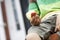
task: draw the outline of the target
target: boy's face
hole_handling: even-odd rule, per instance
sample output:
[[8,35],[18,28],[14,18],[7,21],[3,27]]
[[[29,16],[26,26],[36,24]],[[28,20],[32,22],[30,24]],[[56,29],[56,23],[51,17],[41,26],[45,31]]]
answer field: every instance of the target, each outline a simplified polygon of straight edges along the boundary
[[30,20],[31,25],[38,26],[40,23],[40,18],[37,14],[33,16],[32,16]]

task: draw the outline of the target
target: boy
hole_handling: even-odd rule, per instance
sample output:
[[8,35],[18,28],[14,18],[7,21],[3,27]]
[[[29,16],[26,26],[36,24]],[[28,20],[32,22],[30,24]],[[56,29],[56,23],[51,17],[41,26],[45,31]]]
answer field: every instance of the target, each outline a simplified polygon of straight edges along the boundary
[[[60,36],[60,32],[59,31],[55,33],[55,31],[54,31],[56,27],[55,26],[56,26],[56,19],[57,19],[57,17],[60,16],[58,14],[60,14],[60,11],[59,11],[60,9],[59,9],[59,5],[58,5],[60,2],[59,0],[53,0],[53,1],[51,0],[50,2],[49,0],[37,0],[37,4],[36,4],[36,0],[34,0],[32,1],[32,0],[30,1],[31,4],[30,4],[28,13],[26,14],[27,17],[30,21],[33,26],[28,30],[28,34],[26,38],[27,40],[47,40],[48,38],[51,38],[51,37],[49,37],[51,34],[54,34],[54,33],[56,34],[56,37],[58,35],[58,38]],[[41,18],[41,22],[39,22]],[[39,18],[39,15],[40,15],[40,18]],[[38,15],[37,17],[36,15]],[[39,23],[41,24],[39,25]],[[51,39],[48,39],[51,40]],[[54,39],[57,40],[57,39]],[[37,4],[39,4],[37,5]],[[45,6],[45,5],[47,5]],[[40,7],[38,8],[38,7]],[[39,10],[39,9],[41,9]],[[40,13],[42,13],[40,14]],[[37,20],[39,20],[37,21]],[[52,7],[51,6],[52,6]],[[34,14],[34,15],[33,14]],[[33,15],[33,16],[32,15]],[[60,24],[59,25],[60,25]]]

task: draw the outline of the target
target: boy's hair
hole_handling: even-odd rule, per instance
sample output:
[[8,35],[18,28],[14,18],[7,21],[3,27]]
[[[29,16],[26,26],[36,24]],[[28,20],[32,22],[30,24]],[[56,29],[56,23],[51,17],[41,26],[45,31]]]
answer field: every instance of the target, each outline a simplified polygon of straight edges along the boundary
[[32,24],[30,25],[37,26],[40,24],[40,18],[37,14],[36,16],[31,17],[30,23]]

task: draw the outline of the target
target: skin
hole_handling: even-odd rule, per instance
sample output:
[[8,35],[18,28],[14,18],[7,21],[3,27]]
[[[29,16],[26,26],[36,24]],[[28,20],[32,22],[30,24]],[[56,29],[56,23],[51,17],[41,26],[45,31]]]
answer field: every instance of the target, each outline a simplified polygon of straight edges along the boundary
[[56,22],[56,26],[55,31],[58,31],[56,30],[60,31],[60,13],[57,17]]
[[26,40],[41,40],[41,39],[37,33],[30,33],[26,36]]

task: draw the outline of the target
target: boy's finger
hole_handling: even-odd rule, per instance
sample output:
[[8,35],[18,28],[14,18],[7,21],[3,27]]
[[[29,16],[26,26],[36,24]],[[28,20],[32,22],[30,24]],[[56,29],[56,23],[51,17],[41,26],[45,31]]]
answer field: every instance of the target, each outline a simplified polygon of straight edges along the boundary
[[56,32],[58,28],[56,26],[55,31]]

